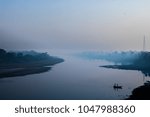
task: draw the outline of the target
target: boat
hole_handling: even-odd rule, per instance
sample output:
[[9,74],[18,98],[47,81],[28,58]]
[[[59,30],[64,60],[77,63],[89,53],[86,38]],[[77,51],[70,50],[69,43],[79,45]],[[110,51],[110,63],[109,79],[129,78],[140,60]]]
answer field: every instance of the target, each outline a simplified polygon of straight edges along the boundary
[[115,89],[122,89],[122,86],[119,85],[115,83],[113,87]]

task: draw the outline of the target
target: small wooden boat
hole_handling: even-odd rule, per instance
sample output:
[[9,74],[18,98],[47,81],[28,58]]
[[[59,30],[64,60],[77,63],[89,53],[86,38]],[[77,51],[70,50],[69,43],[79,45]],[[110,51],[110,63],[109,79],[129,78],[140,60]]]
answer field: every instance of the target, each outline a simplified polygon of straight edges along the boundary
[[114,84],[113,88],[116,89],[122,89],[122,86],[118,85],[119,84]]

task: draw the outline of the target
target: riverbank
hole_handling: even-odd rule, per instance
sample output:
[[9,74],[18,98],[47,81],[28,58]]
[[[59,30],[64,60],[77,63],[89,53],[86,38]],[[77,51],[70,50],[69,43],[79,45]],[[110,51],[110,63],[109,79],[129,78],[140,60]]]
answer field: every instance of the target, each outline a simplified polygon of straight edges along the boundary
[[52,67],[32,67],[30,68],[19,68],[5,69],[0,69],[0,78],[12,77],[19,76],[23,76],[33,74],[37,74],[49,71],[51,68]]
[[[150,100],[150,94],[149,96],[150,88],[150,83],[148,80],[145,84],[144,82],[144,85],[138,87],[133,90],[131,95],[126,99],[128,100]],[[136,70],[140,71],[146,76],[150,76],[150,72],[149,68],[143,67],[144,68],[134,65],[107,65],[103,66],[99,66],[102,67],[116,69],[131,70]]]
[[8,52],[2,49],[0,49],[0,78],[10,77],[21,76],[32,74],[34,74],[46,72],[50,70],[52,65],[53,65],[60,63],[65,61],[63,59],[51,56],[50,56],[46,53],[39,53],[34,51],[16,52]]
[[130,97],[126,99],[129,100],[150,100],[150,94],[149,96],[150,88],[150,82],[146,82],[145,84],[141,86],[136,88],[132,91],[132,95],[128,96]]

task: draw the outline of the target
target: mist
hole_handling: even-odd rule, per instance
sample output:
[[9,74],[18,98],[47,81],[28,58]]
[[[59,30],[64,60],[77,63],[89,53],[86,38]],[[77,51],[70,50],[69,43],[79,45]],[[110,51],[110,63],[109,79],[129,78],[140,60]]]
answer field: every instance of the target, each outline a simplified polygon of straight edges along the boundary
[[126,65],[130,64],[135,63],[133,62],[140,58],[141,54],[145,52],[130,51],[123,51],[119,52],[115,51],[116,52],[83,52],[75,54],[75,56],[85,59],[90,60],[103,60],[108,61],[112,63],[119,64],[128,64]]
[[66,0],[5,0],[0,0],[0,47],[6,49],[60,49],[75,50],[79,49],[90,50],[94,49],[102,51],[104,50],[108,51],[113,50],[141,50],[144,34],[146,38],[146,50],[150,49],[147,45],[150,43],[150,37],[149,33],[150,27],[150,17],[149,13],[150,9],[150,1],[146,0],[127,0],[125,1],[115,0]]

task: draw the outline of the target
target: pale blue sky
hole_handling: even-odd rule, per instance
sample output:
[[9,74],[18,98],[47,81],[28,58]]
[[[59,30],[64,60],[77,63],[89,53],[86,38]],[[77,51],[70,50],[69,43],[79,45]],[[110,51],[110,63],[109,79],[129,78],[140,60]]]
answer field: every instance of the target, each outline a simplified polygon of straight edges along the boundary
[[144,35],[146,36],[147,50],[150,49],[148,46],[150,43],[150,0],[0,0],[0,47],[8,49],[37,49],[35,48],[44,49],[85,49],[114,50],[138,50],[142,49],[142,40]]

